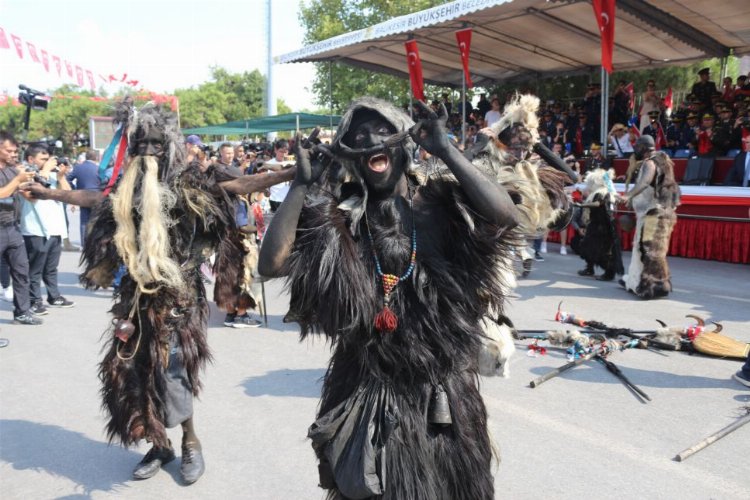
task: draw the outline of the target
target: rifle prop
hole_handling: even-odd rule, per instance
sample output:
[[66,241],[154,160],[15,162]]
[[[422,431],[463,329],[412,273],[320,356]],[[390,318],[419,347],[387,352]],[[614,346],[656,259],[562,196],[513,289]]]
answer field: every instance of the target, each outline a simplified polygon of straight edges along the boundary
[[566,371],[571,369],[598,355],[605,355],[616,350],[623,350],[627,348],[631,348],[636,346],[638,341],[634,339],[624,344],[622,344],[616,341],[609,339],[590,348],[579,351],[574,354],[574,359],[568,363],[545,374],[533,380],[529,384],[531,388],[535,388],[547,381],[558,376]]
[[715,442],[748,423],[750,423],[750,410],[746,406],[747,414],[741,417],[731,424],[725,427],[691,447],[684,450],[674,457],[675,461],[681,462]]

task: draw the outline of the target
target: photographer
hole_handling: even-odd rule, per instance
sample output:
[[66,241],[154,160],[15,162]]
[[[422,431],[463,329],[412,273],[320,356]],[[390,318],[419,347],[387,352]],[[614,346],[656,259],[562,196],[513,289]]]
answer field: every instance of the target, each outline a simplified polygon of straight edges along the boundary
[[17,200],[15,195],[19,185],[33,178],[34,173],[17,170],[15,166],[18,156],[18,144],[13,136],[8,132],[0,131],[0,258],[7,259],[13,284],[14,294],[14,324],[38,325],[43,322],[30,312],[31,305],[29,297],[29,267],[23,238],[17,227]]
[[[47,303],[52,307],[66,308],[73,307],[74,303],[61,295],[58,288],[58,269],[62,248],[62,240],[68,236],[64,203],[51,200],[33,200],[28,192],[22,192],[20,228],[24,240],[29,263],[29,272],[31,312],[36,315],[44,315],[48,313],[41,296],[41,282],[44,281],[47,293]],[[26,152],[26,171],[34,173],[34,181],[52,189],[71,190],[66,178],[72,169],[67,158],[50,157],[46,145],[38,143],[30,145]]]
[[[296,163],[287,159],[289,148],[289,144],[287,140],[283,139],[278,139],[274,145],[274,158],[264,162],[264,164],[258,170],[279,171],[288,168]],[[272,213],[276,211],[288,194],[291,182],[284,182],[275,185],[270,188],[270,202]]]

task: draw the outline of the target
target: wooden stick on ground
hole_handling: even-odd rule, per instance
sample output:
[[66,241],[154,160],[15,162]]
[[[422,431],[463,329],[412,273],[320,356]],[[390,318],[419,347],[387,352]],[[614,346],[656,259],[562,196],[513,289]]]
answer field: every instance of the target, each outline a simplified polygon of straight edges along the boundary
[[679,462],[683,461],[699,451],[707,447],[713,443],[729,434],[744,425],[750,422],[750,412],[746,415],[738,419],[734,422],[727,426],[693,446],[685,450],[684,450],[674,457],[674,460]]

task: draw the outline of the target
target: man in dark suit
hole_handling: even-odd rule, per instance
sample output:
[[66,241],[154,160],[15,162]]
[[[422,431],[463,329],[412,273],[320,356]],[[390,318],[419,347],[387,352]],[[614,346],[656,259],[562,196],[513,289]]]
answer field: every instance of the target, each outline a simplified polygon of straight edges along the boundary
[[[101,187],[101,181],[99,175],[99,165],[96,163],[99,159],[99,153],[95,150],[90,150],[86,152],[86,159],[83,163],[75,165],[72,171],[67,177],[68,182],[77,190],[94,190],[98,191]],[[80,209],[80,227],[81,247],[84,243],[86,230],[91,211],[91,208],[84,207]]]
[[734,159],[733,165],[726,177],[723,184],[727,186],[737,186],[748,187],[750,183],[750,134],[742,139],[744,151],[738,154]]

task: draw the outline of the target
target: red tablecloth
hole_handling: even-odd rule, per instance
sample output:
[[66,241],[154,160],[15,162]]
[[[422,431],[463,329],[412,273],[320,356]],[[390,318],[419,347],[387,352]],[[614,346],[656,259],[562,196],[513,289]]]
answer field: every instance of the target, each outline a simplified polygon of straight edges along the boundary
[[[710,184],[722,184],[733,163],[733,158],[717,157],[715,160]],[[677,159],[672,159],[674,166],[674,172],[675,178],[678,183],[682,181],[685,173],[687,162],[687,158],[681,158]],[[613,166],[617,176],[625,176],[629,163],[627,159],[614,159]]]
[[[669,250],[669,255],[744,264],[750,263],[750,188],[725,188],[690,186],[682,188],[682,204],[677,208],[678,220],[672,233]],[[617,216],[618,222],[618,230],[624,251],[632,249],[634,230],[627,232],[621,230],[619,226],[619,217],[624,214],[620,212]],[[735,218],[740,219],[735,221],[707,220],[688,218],[692,216],[705,216]],[[549,233],[547,240],[554,242],[560,242],[559,233]],[[568,242],[572,239],[574,232],[573,228],[568,226]],[[622,185],[616,185],[617,192],[622,192]]]

